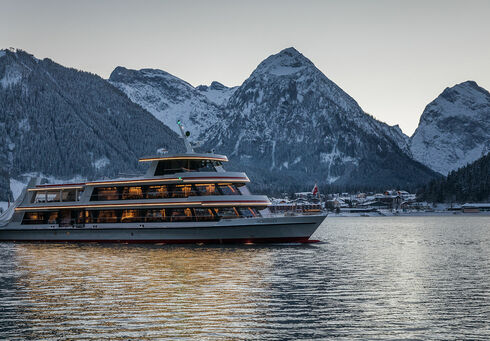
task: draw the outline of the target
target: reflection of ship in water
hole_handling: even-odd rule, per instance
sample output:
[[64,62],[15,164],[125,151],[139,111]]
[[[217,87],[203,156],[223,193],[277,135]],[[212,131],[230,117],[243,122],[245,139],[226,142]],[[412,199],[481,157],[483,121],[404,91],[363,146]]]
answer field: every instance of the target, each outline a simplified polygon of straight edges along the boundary
[[184,247],[132,246],[79,244],[14,244],[17,269],[22,273],[14,285],[22,294],[22,310],[16,312],[16,319],[26,321],[34,339],[69,336],[102,338],[107,335],[112,339],[118,335],[123,339],[137,335],[139,340],[150,336],[189,337],[221,329],[232,330],[243,320],[242,313],[248,321],[259,315],[254,304],[254,292],[265,284],[262,280],[270,270],[271,258],[275,248],[232,247]]
[[270,205],[269,199],[265,196],[251,194],[246,186],[249,180],[245,173],[224,171],[222,164],[228,160],[226,156],[210,153],[195,153],[187,140],[182,125],[178,122],[187,148],[187,153],[146,157],[139,160],[150,164],[146,174],[140,177],[86,182],[82,183],[48,184],[31,183],[10,211],[11,215],[6,223],[0,225],[0,240],[21,241],[74,241],[178,243],[279,242],[307,242],[325,217],[320,215],[296,217],[268,217],[260,213]]

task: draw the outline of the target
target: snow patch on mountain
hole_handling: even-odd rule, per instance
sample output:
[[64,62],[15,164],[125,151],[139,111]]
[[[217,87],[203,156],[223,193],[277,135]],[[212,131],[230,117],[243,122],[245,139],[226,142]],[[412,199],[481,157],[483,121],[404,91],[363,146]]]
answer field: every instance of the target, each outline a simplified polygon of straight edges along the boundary
[[336,150],[330,153],[320,153],[320,162],[327,164],[331,164],[335,161],[339,161],[344,163],[349,162],[353,163],[357,165],[359,161],[357,158],[355,158],[351,157],[339,152],[340,151]]
[[4,76],[0,79],[0,85],[1,85],[3,89],[13,86],[19,83],[22,79],[22,69],[17,65],[13,64],[9,64],[5,66]]
[[92,161],[92,165],[95,169],[99,170],[109,165],[110,164],[110,160],[106,157],[103,157],[98,159],[93,162]]
[[227,103],[230,97],[231,97],[238,87],[233,87],[229,88],[218,82],[213,81],[210,86],[202,85],[195,88],[202,94],[211,102],[223,108]]
[[410,141],[411,151],[415,159],[444,175],[478,159],[490,151],[490,93],[471,80],[446,89],[433,101],[426,107],[421,117],[419,125]]

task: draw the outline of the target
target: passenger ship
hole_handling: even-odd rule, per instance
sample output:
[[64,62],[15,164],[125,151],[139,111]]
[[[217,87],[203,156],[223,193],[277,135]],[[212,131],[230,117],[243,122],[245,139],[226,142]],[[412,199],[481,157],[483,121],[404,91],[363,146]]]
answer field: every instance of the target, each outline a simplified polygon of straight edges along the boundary
[[224,171],[222,164],[228,160],[226,156],[210,153],[197,153],[192,149],[180,121],[179,126],[187,149],[185,153],[171,155],[167,154],[141,158],[140,162],[148,163],[149,167],[145,175],[140,177],[66,184],[39,184],[32,181],[10,209],[10,217],[0,228],[0,240],[7,241],[97,242],[158,243],[234,243],[281,242],[310,242],[310,237],[325,218],[323,215],[280,217],[265,215],[270,202],[266,196],[250,194],[246,185],[250,181],[245,173]]

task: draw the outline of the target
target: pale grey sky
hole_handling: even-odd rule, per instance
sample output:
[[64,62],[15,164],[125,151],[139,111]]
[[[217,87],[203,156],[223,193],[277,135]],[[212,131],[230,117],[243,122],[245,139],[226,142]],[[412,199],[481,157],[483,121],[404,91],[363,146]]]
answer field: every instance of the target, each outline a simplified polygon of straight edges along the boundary
[[195,85],[208,84],[215,79],[228,86],[241,85],[262,59],[292,45],[311,60],[316,66],[354,98],[366,112],[389,124],[399,124],[406,134],[411,135],[416,127],[424,107],[446,87],[471,79],[490,91],[490,0],[388,1],[285,1],[185,1],[106,1],[100,0],[69,1],[45,1],[0,0],[0,48],[14,47],[24,49],[39,58],[49,57],[60,64],[95,73],[106,78],[117,65],[138,69],[147,67],[162,69]]

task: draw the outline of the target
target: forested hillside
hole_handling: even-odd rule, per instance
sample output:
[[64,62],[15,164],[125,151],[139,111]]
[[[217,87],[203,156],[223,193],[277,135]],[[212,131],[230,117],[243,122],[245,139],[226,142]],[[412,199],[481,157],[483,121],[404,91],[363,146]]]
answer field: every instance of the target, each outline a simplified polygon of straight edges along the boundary
[[430,182],[420,190],[418,194],[421,199],[433,202],[478,202],[490,200],[490,154],[487,154],[473,163],[454,171],[450,172],[447,177],[440,180],[434,180]]
[[89,178],[116,175],[120,172],[135,172],[139,170],[137,159],[143,155],[155,153],[158,148],[164,147],[170,150],[178,150],[181,146],[181,141],[175,133],[149,113],[136,104],[130,101],[125,94],[97,75],[64,67],[48,59],[40,60],[23,51],[2,50],[0,57],[0,200],[6,200],[9,174],[15,177],[26,173],[37,172],[58,177],[71,177],[78,175]]

